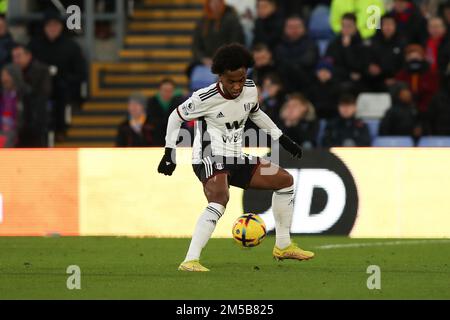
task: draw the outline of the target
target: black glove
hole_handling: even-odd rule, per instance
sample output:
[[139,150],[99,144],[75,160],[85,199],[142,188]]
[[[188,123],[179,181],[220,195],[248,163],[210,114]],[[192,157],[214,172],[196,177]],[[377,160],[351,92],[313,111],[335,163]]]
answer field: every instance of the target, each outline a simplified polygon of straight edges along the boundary
[[158,172],[167,175],[171,176],[176,167],[175,158],[176,152],[175,154],[175,149],[169,148],[165,148],[165,153],[159,164],[158,168]]
[[279,138],[279,142],[284,149],[290,153],[293,157],[297,158],[301,158],[302,156],[302,150],[300,146],[295,142],[289,138],[289,137],[284,134]]

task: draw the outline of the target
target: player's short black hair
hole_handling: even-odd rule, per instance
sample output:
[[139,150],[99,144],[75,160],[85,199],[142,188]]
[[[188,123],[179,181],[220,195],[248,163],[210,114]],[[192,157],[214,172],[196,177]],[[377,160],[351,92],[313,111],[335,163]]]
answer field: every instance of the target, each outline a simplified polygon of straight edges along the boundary
[[230,44],[224,45],[217,50],[213,58],[213,61],[211,69],[212,73],[220,75],[228,71],[234,71],[240,68],[245,68],[247,69],[253,66],[254,61],[251,52],[242,45],[238,43],[234,43]]

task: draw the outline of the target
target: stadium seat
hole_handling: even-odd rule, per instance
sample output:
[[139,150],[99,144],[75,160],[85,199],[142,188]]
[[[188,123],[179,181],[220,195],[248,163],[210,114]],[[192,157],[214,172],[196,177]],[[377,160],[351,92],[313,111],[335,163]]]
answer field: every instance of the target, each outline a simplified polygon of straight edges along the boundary
[[386,111],[391,105],[391,96],[387,93],[361,93],[357,99],[357,116],[363,119],[381,119],[384,115]]
[[419,140],[418,147],[450,147],[450,137],[448,136],[433,136],[431,137],[423,137]]
[[367,124],[370,134],[372,142],[378,135],[380,123],[380,120],[374,119],[369,119],[364,121]]
[[312,12],[310,18],[308,26],[309,34],[312,39],[317,40],[329,40],[333,38],[334,34],[330,26],[329,22],[330,10],[328,6],[322,5],[318,5]]
[[191,76],[191,80],[190,87],[191,91],[195,91],[201,88],[202,88],[206,87],[217,81],[217,76],[211,73],[210,68],[202,65],[197,65],[193,70]]
[[373,142],[372,145],[374,147],[413,147],[414,143],[412,138],[408,136],[384,136],[382,137],[376,137]]
[[316,43],[318,47],[320,56],[322,57],[325,56],[326,51],[328,47],[330,41],[325,39],[320,39],[322,40],[316,40]]
[[319,122],[319,128],[317,136],[317,146],[322,146],[322,139],[324,135],[327,122],[323,119],[322,118]]

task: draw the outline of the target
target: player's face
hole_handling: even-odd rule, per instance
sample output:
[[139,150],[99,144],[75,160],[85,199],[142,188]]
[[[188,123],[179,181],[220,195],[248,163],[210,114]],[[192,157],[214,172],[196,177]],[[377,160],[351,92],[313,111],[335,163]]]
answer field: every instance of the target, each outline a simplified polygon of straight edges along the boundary
[[222,83],[224,92],[227,95],[233,98],[237,98],[242,92],[246,79],[247,71],[245,68],[241,68],[234,71],[225,71],[225,73],[220,76],[220,82]]

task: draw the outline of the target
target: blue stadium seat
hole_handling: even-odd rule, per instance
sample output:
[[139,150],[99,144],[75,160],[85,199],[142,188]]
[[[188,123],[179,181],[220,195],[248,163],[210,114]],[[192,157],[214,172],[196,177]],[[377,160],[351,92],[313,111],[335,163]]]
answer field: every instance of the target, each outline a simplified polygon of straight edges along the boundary
[[208,86],[217,81],[217,76],[211,73],[211,72],[210,68],[203,65],[199,65],[193,68],[190,81],[190,87],[191,91],[195,91],[202,88],[203,88]]
[[450,137],[448,136],[433,136],[429,137],[422,137],[419,141],[418,146],[421,147],[450,147]]
[[317,146],[322,146],[322,139],[324,135],[327,122],[323,119],[322,118],[319,122],[319,128],[317,136]]
[[374,147],[413,147],[414,143],[412,138],[408,136],[379,136],[381,137],[376,137],[372,145]]
[[372,142],[376,137],[378,137],[379,128],[380,124],[380,120],[372,119],[368,119],[363,121],[367,124],[370,134]]
[[319,50],[319,53],[320,57],[324,57],[326,53],[326,51],[328,47],[330,40],[322,39],[318,40],[316,40],[316,44]]
[[310,37],[315,40],[329,40],[333,38],[334,34],[329,23],[330,11],[329,7],[325,5],[318,5],[311,13],[309,22],[308,27],[308,32]]

